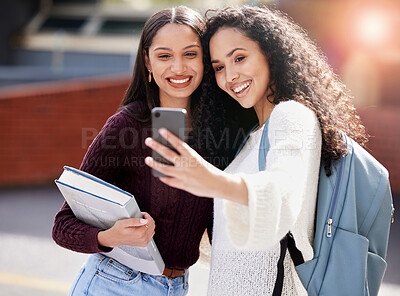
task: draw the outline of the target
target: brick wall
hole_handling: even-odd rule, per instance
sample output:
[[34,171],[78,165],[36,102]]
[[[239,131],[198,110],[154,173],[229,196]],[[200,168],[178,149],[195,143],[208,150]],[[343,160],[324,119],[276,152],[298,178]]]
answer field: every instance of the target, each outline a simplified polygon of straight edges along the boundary
[[[15,185],[29,185],[49,182],[58,177],[62,170],[63,165],[78,167],[93,137],[98,133],[108,117],[116,111],[121,101],[129,82],[129,77],[120,78],[72,81],[68,82],[48,83],[31,87],[19,88],[0,92],[0,186]],[[392,189],[395,193],[400,193],[400,156],[398,152],[400,147],[400,107],[390,107],[366,108],[359,110],[361,117],[369,132],[372,136],[368,144],[369,151],[389,170]]]
[[367,145],[368,151],[388,169],[392,190],[394,193],[400,193],[400,111],[400,106],[391,106],[385,105],[385,107],[360,109],[359,112],[364,125],[366,126],[371,137]]
[[50,182],[60,175],[63,165],[79,166],[87,148],[93,138],[101,128],[109,116],[117,110],[129,83],[129,78],[123,77],[114,78],[110,79],[89,79],[76,81],[49,83],[13,88],[0,92],[0,186],[27,185]]

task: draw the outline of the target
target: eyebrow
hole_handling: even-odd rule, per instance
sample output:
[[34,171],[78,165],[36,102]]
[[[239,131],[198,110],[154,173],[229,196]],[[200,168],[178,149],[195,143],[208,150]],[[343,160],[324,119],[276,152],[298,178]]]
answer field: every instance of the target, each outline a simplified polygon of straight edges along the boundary
[[[185,50],[192,48],[200,48],[200,46],[198,45],[189,45],[185,47],[182,49]],[[171,48],[163,47],[157,47],[159,48],[155,48],[154,51],[161,50],[173,51],[172,50]]]
[[[233,55],[235,51],[240,50],[247,50],[243,48],[236,48],[234,49],[227,54],[226,57],[228,57],[228,58],[232,56]],[[218,60],[212,60],[211,63],[217,63],[220,61]]]

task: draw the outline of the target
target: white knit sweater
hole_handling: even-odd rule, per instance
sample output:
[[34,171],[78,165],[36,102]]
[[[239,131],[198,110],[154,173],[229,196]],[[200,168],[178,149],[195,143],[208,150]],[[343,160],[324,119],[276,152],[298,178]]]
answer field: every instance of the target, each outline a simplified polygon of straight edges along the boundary
[[[208,295],[216,296],[271,295],[275,284],[280,249],[279,240],[290,230],[293,234],[297,246],[302,253],[306,262],[313,258],[312,244],[321,148],[321,134],[315,114],[300,103],[290,101],[278,104],[273,110],[269,118],[268,135],[270,149],[267,155],[266,171],[258,172],[258,153],[263,127],[252,133],[244,148],[226,170],[230,173],[238,173],[246,183],[248,191],[248,206],[216,198],[214,208],[214,218],[213,241],[211,256],[211,266]],[[307,294],[298,277],[288,253],[284,262],[285,275],[282,295],[303,295]]]

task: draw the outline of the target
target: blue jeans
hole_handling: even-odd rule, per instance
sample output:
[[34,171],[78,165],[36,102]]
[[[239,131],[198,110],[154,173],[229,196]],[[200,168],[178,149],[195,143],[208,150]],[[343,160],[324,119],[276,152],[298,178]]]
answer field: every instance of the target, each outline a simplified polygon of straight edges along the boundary
[[188,272],[187,269],[184,276],[171,279],[165,276],[155,276],[130,269],[126,266],[121,264],[115,260],[100,254],[92,254],[88,259],[79,272],[74,281],[68,294],[76,296],[86,295],[95,296],[114,296],[132,295],[145,296],[152,295],[156,296],[160,295],[167,296],[185,296],[188,291]]

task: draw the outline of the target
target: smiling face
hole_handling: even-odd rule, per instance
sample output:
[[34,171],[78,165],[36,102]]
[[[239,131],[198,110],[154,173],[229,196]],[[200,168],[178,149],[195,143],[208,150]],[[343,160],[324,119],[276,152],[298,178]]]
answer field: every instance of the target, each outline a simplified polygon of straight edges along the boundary
[[164,107],[179,107],[188,103],[189,98],[199,85],[202,79],[204,70],[203,63],[203,54],[200,39],[189,26],[177,24],[167,24],[160,29],[156,34],[149,49],[148,57],[145,55],[146,66],[152,73],[153,78],[159,89],[160,105]]
[[270,74],[269,65],[267,59],[259,47],[258,43],[249,38],[240,31],[234,28],[220,28],[213,36],[210,41],[210,48],[211,62],[213,66],[217,83],[219,87],[240,103],[242,107],[247,108],[255,107],[269,103],[267,99],[268,91],[268,86],[270,79]]

